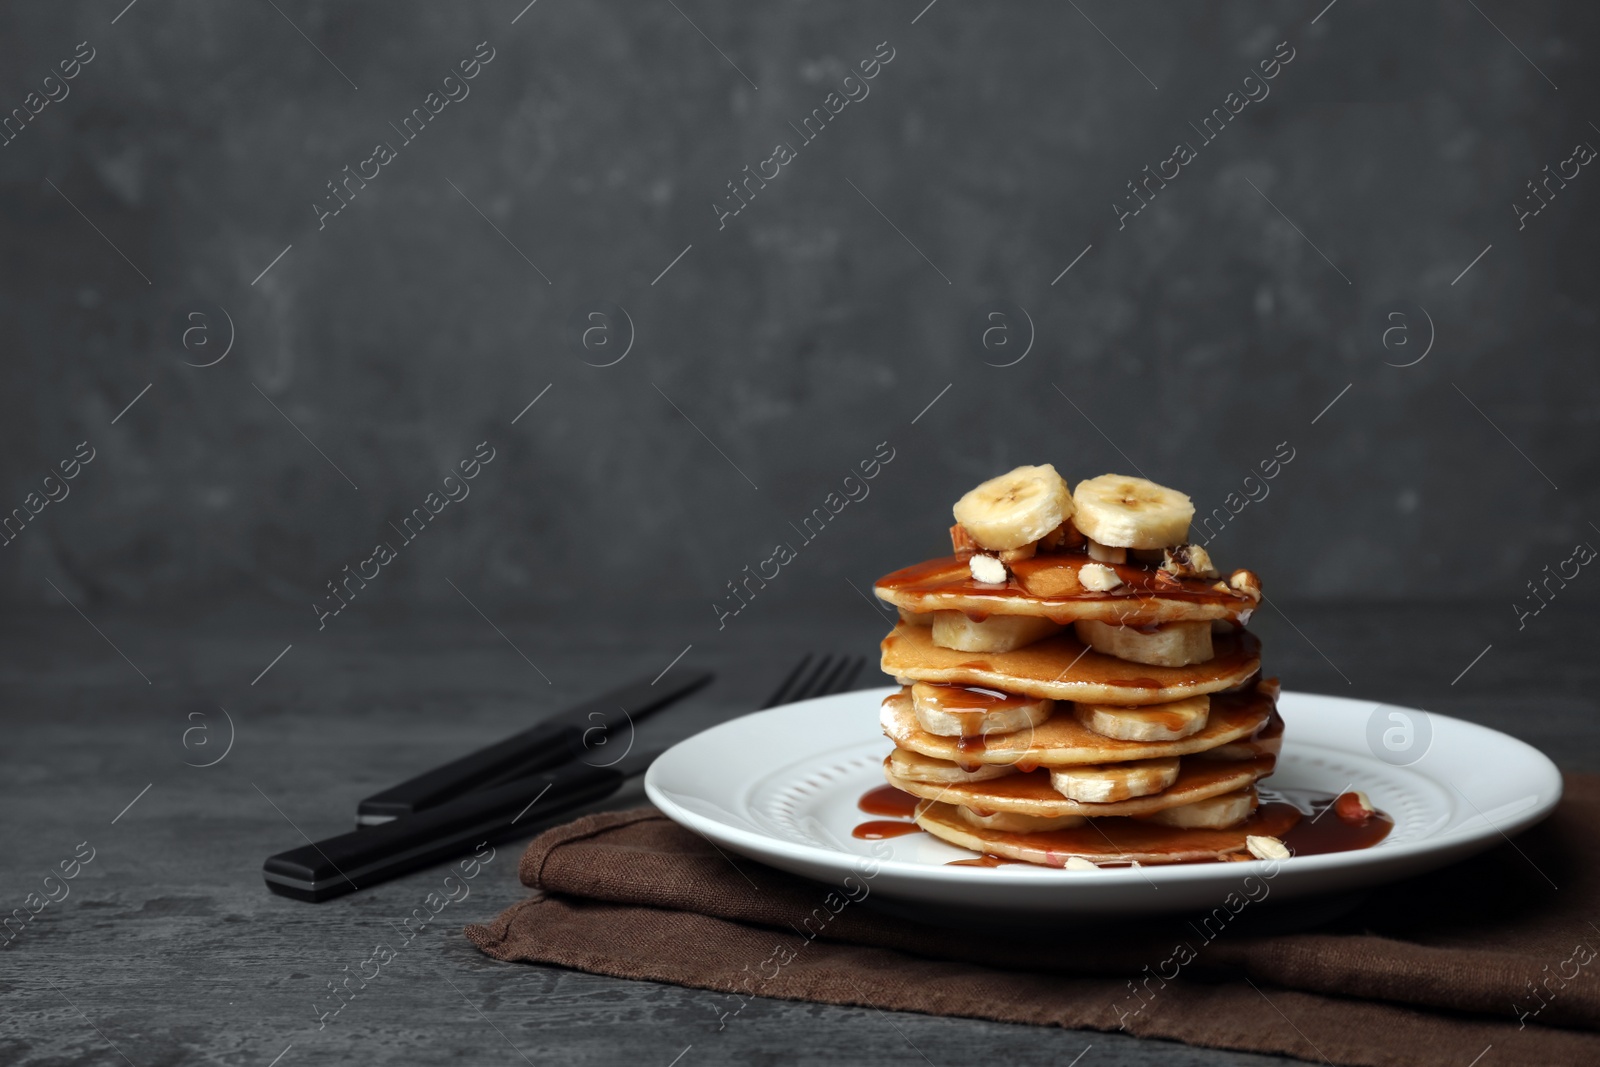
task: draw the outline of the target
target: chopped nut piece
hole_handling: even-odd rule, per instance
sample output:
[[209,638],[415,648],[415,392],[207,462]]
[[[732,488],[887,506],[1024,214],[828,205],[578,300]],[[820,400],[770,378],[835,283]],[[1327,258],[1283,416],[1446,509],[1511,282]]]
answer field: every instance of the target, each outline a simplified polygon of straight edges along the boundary
[[1279,838],[1269,836],[1246,835],[1246,846],[1251,855],[1258,859],[1280,860],[1289,858],[1291,854],[1288,848]]
[[1076,528],[1069,518],[1040,540],[1038,544],[1041,551],[1050,552],[1061,551],[1080,546],[1085,543],[1085,538]]
[[1001,550],[996,554],[1001,561],[1007,563],[1030,558],[1035,555],[1038,542],[1032,542],[1014,549]]
[[1098,865],[1080,856],[1071,856],[1065,861],[1064,869],[1069,870],[1099,870]]
[[1371,803],[1367,795],[1362,791],[1351,791],[1340,794],[1334,801],[1335,814],[1342,822],[1357,826],[1364,825],[1376,814],[1376,810]]
[[1160,569],[1179,577],[1216,579],[1219,574],[1205,549],[1197,545],[1185,544],[1165,550]]
[[1105,563],[1125,563],[1127,559],[1127,549],[1103,545],[1091,539],[1087,539],[1087,551],[1091,559]]
[[1228,580],[1228,585],[1234,592],[1243,594],[1255,601],[1260,602],[1262,596],[1260,580],[1254,573],[1248,570],[1241,569],[1232,573]]
[[1092,591],[1108,591],[1121,585],[1122,581],[1113,568],[1102,563],[1089,563],[1079,569],[1078,579],[1085,589]]
[[957,523],[950,528],[950,534],[953,553],[958,555],[978,551],[979,547],[976,541],[972,538],[963,525]]
[[986,584],[1004,584],[1007,580],[1007,571],[1005,566],[997,557],[980,554],[974,554],[969,561],[969,569],[972,577],[975,581]]

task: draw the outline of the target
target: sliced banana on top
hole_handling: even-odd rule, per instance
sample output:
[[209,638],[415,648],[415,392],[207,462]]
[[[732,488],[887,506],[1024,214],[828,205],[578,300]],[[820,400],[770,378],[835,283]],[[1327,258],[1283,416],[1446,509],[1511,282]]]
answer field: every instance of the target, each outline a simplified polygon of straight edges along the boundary
[[1237,825],[1247,819],[1255,812],[1258,802],[1257,792],[1254,785],[1241,790],[1166,809],[1144,817],[1150,821],[1170,826],[1184,828],[1223,829]]
[[1036,466],[1021,466],[981,484],[964,495],[953,507],[954,517],[980,547],[992,551],[1015,549],[1045,537],[1074,514],[1074,500],[1066,484],[1051,464]]
[[1074,704],[1074,712],[1079,724],[1103,736],[1128,741],[1173,741],[1187,737],[1204,729],[1209,718],[1210,698],[1207,694],[1154,705],[1132,706],[1080,703]]
[[1080,482],[1073,493],[1074,524],[1087,538],[1106,546],[1136,549],[1158,549],[1180,545],[1187,541],[1189,527],[1194,514],[1194,505],[1187,495],[1141,478],[1108,474]]
[[1125,660],[1151,665],[1177,667],[1208,661],[1214,656],[1211,625],[1207,622],[1180,622],[1164,624],[1149,630],[1090,620],[1081,620],[1074,623],[1075,632],[1079,639],[1097,651]]
[[938,784],[955,784],[988,780],[1017,773],[1014,767],[1002,765],[977,764],[970,771],[953,762],[927,756],[896,746],[888,757],[887,769],[897,777],[908,781]]
[[1020,696],[986,688],[920,683],[911,686],[912,704],[918,723],[925,732],[940,736],[975,737],[1011,733],[1037,726],[1050,717],[1054,702],[1048,699]]
[[[932,639],[935,645],[956,650],[974,652],[1006,652],[1025,646],[1060,631],[1063,627],[1042,616],[994,615],[976,623],[963,612],[932,612]],[[1207,628],[1206,623],[1195,624]]]
[[1004,832],[1033,832],[1073,828],[1086,822],[1086,817],[1073,815],[1050,817],[1036,816],[1007,812],[999,812],[985,815],[965,807],[956,807],[957,814],[964,822],[976,827]]
[[1159,793],[1173,784],[1178,777],[1180,762],[1178,756],[1158,759],[1129,761],[1117,763],[1050,768],[1051,782],[1056,791],[1071,800],[1088,803],[1107,803]]

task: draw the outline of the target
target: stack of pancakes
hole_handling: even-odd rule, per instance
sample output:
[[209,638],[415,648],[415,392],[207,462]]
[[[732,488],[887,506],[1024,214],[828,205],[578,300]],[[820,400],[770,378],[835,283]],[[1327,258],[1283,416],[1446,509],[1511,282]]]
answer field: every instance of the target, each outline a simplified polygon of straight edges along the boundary
[[882,642],[882,668],[904,687],[883,702],[881,723],[896,747],[884,764],[889,784],[920,798],[915,821],[932,835],[992,857],[1062,867],[1183,862],[1287,855],[1279,839],[1300,816],[1286,805],[1260,809],[1255,783],[1272,772],[1282,739],[1277,680],[1260,678],[1260,642],[1243,628],[1262,593],[1256,575],[1242,569],[1223,579],[1202,547],[1186,543],[1194,507],[1187,496],[1140,478],[1106,475],[1068,489],[1053,466],[1019,467],[978,487],[956,504],[952,555],[889,574],[875,584],[875,595],[898,608],[902,620]]

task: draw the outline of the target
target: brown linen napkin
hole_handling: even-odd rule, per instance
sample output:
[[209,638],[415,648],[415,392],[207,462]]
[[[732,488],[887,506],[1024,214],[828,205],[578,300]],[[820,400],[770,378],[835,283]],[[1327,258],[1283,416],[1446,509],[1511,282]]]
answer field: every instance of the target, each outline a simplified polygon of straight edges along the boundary
[[650,808],[587,816],[534,839],[521,860],[520,878],[541,893],[464,932],[486,955],[718,991],[707,1003],[707,1022],[733,1026],[746,999],[761,996],[1100,1030],[1353,1065],[1435,1064],[1464,1067],[1493,1046],[1482,1067],[1600,1062],[1600,962],[1600,849],[1600,776],[1573,774],[1557,812],[1513,842],[1446,869],[1375,891],[1351,913],[1310,933],[1259,934],[1270,888],[1243,886],[1237,914],[1107,925],[1090,934],[1041,931],[1020,938],[912,921],[875,909],[869,871],[840,889],[794,877],[726,853]]

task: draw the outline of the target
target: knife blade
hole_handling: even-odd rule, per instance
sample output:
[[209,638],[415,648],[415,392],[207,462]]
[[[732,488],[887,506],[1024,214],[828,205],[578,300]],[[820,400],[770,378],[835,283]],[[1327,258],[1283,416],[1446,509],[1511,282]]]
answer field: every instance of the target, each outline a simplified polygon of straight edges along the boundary
[[679,671],[671,680],[635,681],[546,719],[532,727],[363,799],[357,809],[357,826],[376,826],[402,816],[418,813],[474,791],[495,788],[534,772],[549,770],[582,758],[593,764],[603,764],[611,758],[603,750],[625,735],[631,747],[633,723],[708,684],[715,675],[708,671]]

